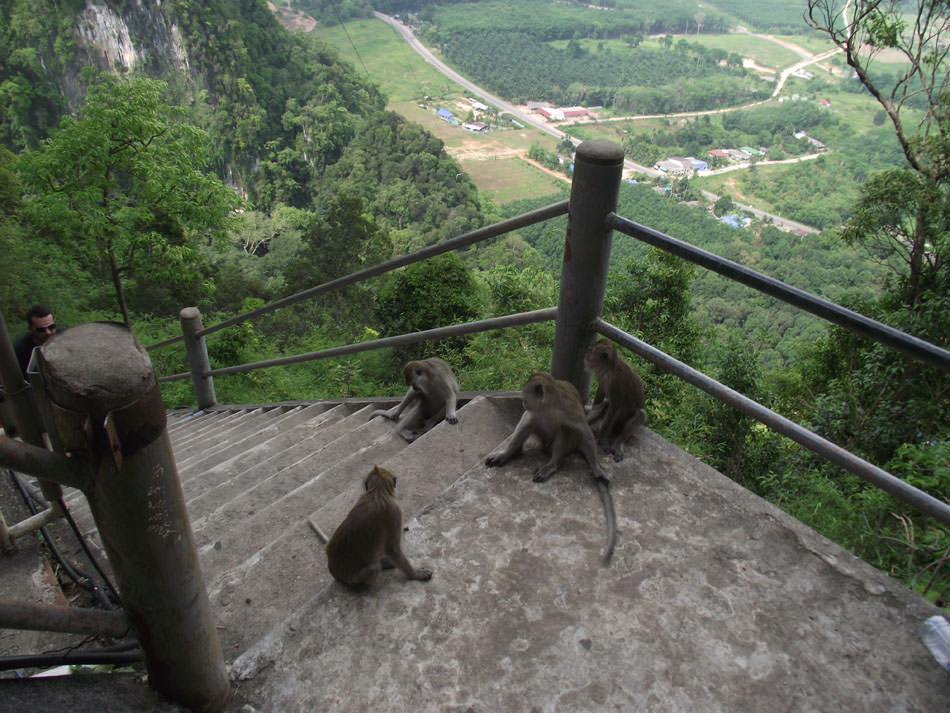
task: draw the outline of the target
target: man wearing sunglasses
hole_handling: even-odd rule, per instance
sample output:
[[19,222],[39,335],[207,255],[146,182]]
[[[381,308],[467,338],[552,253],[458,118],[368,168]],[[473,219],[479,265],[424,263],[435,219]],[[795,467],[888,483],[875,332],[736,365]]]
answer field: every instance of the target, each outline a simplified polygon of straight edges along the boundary
[[63,331],[63,328],[57,326],[49,308],[42,305],[33,305],[27,313],[26,318],[29,331],[18,338],[14,343],[14,348],[22,373],[26,378],[26,371],[33,349],[45,343],[52,335]]

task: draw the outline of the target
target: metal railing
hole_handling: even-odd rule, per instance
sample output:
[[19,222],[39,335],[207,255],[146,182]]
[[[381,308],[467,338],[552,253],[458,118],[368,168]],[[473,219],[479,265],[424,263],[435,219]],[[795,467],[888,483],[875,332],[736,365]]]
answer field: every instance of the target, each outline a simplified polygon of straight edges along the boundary
[[[193,349],[204,350],[203,336],[271,311],[451,250],[455,250],[567,213],[569,219],[558,307],[487,319],[263,361],[211,369],[206,356],[199,370],[162,377],[160,382],[192,378],[194,383],[209,386],[213,377],[437,339],[553,319],[557,325],[550,373],[573,382],[585,394],[590,380],[583,367],[583,351],[595,333],[601,333],[657,365],[899,499],[946,524],[950,524],[950,506],[679,361],[600,319],[613,230],[617,231],[724,276],[938,368],[950,371],[950,352],[904,332],[615,213],[623,158],[621,147],[611,142],[596,140],[578,146],[570,201],[558,202],[318,286],[188,335]],[[196,387],[199,407],[208,407],[214,403]],[[171,343],[179,338],[154,344],[153,349]]]

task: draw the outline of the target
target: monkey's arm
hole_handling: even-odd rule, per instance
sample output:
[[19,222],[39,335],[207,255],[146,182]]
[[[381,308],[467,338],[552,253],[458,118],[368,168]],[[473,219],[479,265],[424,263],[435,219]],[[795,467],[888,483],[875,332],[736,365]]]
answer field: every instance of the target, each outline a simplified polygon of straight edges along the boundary
[[377,409],[368,417],[371,419],[377,416],[383,416],[388,419],[393,421],[397,420],[402,412],[411,401],[418,399],[418,394],[411,386],[405,395],[398,405],[390,409]]
[[641,408],[633,415],[629,418],[623,428],[621,433],[615,438],[608,451],[612,456],[615,462],[619,462],[623,460],[624,456],[623,449],[623,443],[631,438],[638,429],[647,422],[647,415],[645,409]]
[[608,400],[602,400],[598,402],[595,400],[594,404],[587,413],[586,419],[589,424],[593,423],[599,419],[604,415],[604,412],[608,405]]
[[458,423],[458,418],[456,413],[457,401],[457,395],[455,391],[450,389],[445,400],[445,418],[450,424],[454,424]]
[[485,464],[491,467],[502,465],[519,452],[532,431],[532,421],[530,412],[526,411],[522,415],[512,434],[507,441],[503,441],[499,446],[486,457]]

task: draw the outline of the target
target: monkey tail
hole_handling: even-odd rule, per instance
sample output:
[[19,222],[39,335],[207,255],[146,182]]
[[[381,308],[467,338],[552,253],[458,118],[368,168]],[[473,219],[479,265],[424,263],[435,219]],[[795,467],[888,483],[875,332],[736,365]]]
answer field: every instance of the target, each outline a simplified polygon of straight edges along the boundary
[[609,481],[597,477],[597,484],[599,493],[601,498],[605,513],[607,528],[607,545],[603,560],[603,565],[606,566],[610,564],[616,542],[616,521],[613,500],[609,488]]

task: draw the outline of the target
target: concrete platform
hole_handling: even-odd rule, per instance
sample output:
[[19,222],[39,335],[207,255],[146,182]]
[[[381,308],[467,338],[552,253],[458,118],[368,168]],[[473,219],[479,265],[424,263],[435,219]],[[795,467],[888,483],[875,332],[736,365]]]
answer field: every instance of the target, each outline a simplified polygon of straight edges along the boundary
[[[583,460],[574,456],[547,484],[530,480],[542,458],[532,453],[495,470],[483,466],[484,457],[511,431],[521,412],[518,399],[477,397],[460,409],[458,425],[441,424],[409,446],[392,435],[391,423],[367,419],[367,409],[356,405],[338,418],[267,414],[267,409],[184,418],[168,428],[173,445],[192,454],[178,463],[205,580],[234,687],[226,713],[293,713],[371,711],[683,711],[698,712],[783,711],[936,713],[950,710],[950,681],[916,636],[917,625],[939,609],[647,429],[628,448],[625,462],[602,461],[611,475],[618,522],[618,545],[610,567],[601,566],[605,521],[596,489]],[[431,582],[407,582],[399,571],[386,572],[371,592],[354,593],[331,580],[320,544],[306,523],[311,518],[331,532],[358,496],[364,474],[374,462],[394,471],[406,529],[404,547],[411,562],[435,570]],[[72,711],[176,711],[127,676],[83,676],[82,685],[0,682],[0,713],[41,710],[66,699]],[[95,540],[95,527],[74,496],[75,513]]]
[[[540,458],[526,457],[498,470],[476,465],[407,524],[406,551],[412,562],[435,569],[431,583],[406,582],[399,571],[390,573],[373,593],[356,594],[330,582],[257,646],[234,661],[235,712],[248,703],[257,711],[767,711],[950,711],[950,682],[917,638],[916,626],[936,609],[899,584],[647,430],[621,465],[610,464],[620,534],[612,566],[600,566],[605,524],[596,491],[580,458],[543,485],[530,481]],[[459,434],[444,426],[440,439],[443,450],[430,469],[453,461],[449,443],[455,440],[458,458],[472,445],[463,432],[482,431],[477,462],[494,446],[488,432],[507,431],[517,417],[511,406],[485,403],[466,406]],[[392,464],[401,481],[417,476],[407,464]]]

